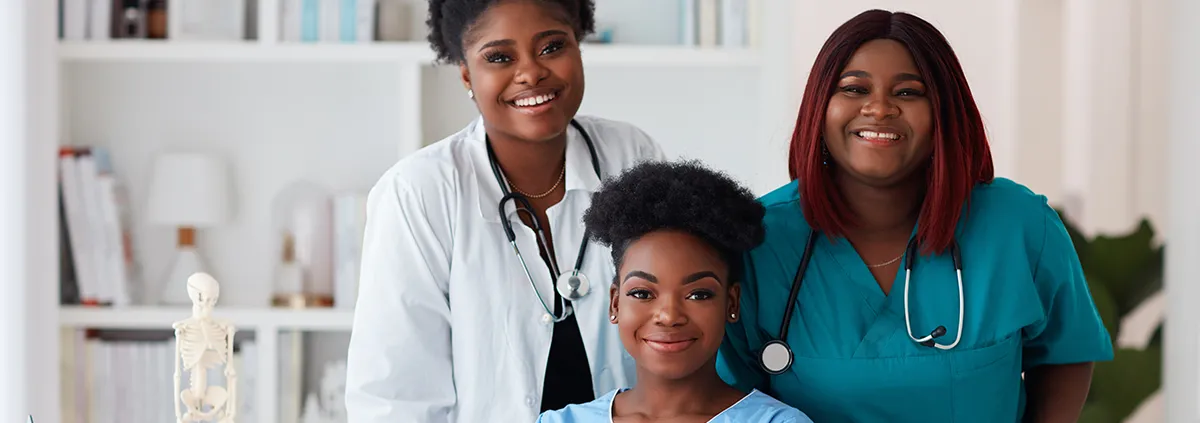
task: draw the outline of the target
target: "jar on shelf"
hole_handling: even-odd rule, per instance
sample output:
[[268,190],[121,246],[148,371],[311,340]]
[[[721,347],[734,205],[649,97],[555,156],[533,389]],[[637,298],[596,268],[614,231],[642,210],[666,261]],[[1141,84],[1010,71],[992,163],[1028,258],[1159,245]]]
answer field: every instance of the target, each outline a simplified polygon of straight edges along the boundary
[[275,232],[279,250],[278,261],[275,265],[272,305],[276,307],[293,308],[332,307],[333,303],[331,198],[330,191],[318,184],[306,181],[298,181],[286,186],[275,199],[273,206],[276,224]]

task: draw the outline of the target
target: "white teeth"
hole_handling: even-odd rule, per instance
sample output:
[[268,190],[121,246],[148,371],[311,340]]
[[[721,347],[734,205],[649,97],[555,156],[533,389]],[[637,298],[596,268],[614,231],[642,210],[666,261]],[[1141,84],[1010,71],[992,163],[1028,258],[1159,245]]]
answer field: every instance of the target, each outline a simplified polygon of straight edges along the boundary
[[900,138],[900,134],[890,133],[884,133],[869,131],[859,131],[858,133],[859,137],[864,138],[889,139],[896,140]]
[[519,99],[513,102],[518,106],[525,107],[539,105],[554,99],[556,96],[552,93],[553,94],[541,95],[528,98]]

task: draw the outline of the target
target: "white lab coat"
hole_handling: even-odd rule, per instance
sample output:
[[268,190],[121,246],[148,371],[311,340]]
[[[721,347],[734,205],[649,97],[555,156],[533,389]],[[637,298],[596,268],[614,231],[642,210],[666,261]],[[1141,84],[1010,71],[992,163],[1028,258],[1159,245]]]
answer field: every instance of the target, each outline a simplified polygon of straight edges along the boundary
[[[534,422],[539,414],[541,391],[554,325],[535,295],[501,227],[498,202],[502,194],[487,159],[482,121],[477,119],[461,131],[402,160],[388,170],[370,191],[359,292],[348,355],[346,403],[350,423]],[[576,304],[577,319],[591,366],[594,392],[598,395],[632,385],[635,376],[634,363],[621,343],[615,326],[608,321],[609,286],[615,274],[609,249],[593,242],[587,249],[582,271],[592,281],[592,292]],[[564,273],[573,267],[584,231],[581,219],[601,181],[595,175],[585,141],[573,127],[568,127],[565,198],[547,210],[556,256]],[[661,148],[645,133],[632,125],[593,117],[577,116],[596,147],[603,178],[610,177],[644,159],[664,159]],[[519,247],[540,292],[553,312],[553,290],[548,269],[540,256],[532,231],[520,222],[510,202],[506,204]]]

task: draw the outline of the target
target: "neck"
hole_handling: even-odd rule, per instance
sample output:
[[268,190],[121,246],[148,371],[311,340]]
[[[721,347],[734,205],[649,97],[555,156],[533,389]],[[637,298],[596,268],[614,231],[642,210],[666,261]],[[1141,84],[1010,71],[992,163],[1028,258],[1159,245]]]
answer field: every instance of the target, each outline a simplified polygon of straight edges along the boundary
[[919,216],[926,186],[922,178],[915,176],[897,185],[886,187],[870,186],[853,180],[843,173],[838,173],[834,176],[838,187],[850,208],[857,218],[858,225],[850,230],[853,236],[861,238],[892,238],[899,237],[908,238]]
[[533,141],[520,139],[486,129],[487,134],[499,165],[510,186],[515,186],[527,192],[540,193],[552,187],[558,180],[565,165],[566,131],[549,140],[543,141]]
[[722,398],[722,391],[733,390],[717,375],[714,361],[691,375],[680,379],[668,379],[652,374],[640,367],[637,369],[637,385],[624,394],[629,395],[632,411],[652,418],[665,418],[689,414],[698,414],[713,407],[717,399]]

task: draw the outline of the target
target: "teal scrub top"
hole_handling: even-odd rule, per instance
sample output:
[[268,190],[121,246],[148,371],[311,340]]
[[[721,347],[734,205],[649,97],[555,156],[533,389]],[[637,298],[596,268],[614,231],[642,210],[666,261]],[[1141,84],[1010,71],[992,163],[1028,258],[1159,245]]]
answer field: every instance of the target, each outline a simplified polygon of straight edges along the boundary
[[[889,295],[885,295],[861,258],[844,238],[818,237],[791,319],[787,342],[796,357],[792,367],[781,375],[769,376],[758,366],[758,350],[778,335],[788,296],[810,230],[802,214],[795,180],[760,199],[766,208],[764,243],[747,255],[738,322],[730,324],[719,355],[718,371],[727,382],[745,391],[757,388],[805,413],[817,422],[923,422],[928,421],[1019,422],[1026,406],[1022,372],[1035,366],[1112,360],[1114,347],[1092,300],[1074,246],[1060,218],[1043,197],[1010,180],[1001,178],[976,186],[956,228],[963,268],[964,314],[961,341],[952,351],[920,346],[909,338],[904,317],[904,268],[900,267]],[[952,344],[958,329],[958,289],[954,265],[948,253],[933,257],[922,254],[915,261],[910,281],[909,308],[913,335],[920,338],[941,324],[947,331],[936,342]]]

